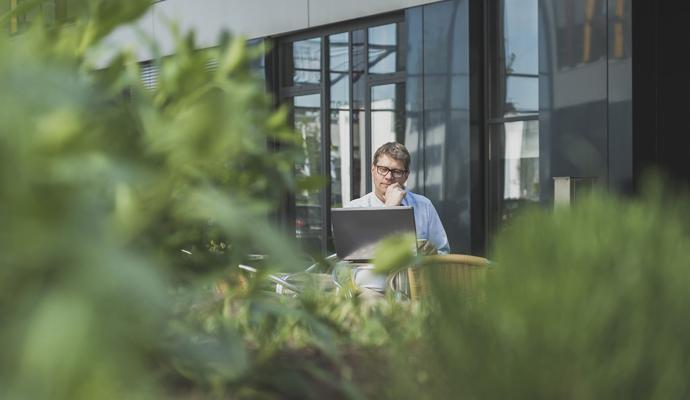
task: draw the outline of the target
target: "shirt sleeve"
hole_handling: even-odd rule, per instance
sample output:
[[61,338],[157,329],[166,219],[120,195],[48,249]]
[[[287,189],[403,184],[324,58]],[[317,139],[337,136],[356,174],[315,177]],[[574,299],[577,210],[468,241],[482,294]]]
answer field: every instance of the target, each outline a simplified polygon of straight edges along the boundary
[[445,230],[442,224],[437,212],[432,204],[430,203],[428,212],[429,214],[428,237],[432,244],[434,244],[437,248],[439,253],[444,254],[450,253],[450,249],[449,244]]

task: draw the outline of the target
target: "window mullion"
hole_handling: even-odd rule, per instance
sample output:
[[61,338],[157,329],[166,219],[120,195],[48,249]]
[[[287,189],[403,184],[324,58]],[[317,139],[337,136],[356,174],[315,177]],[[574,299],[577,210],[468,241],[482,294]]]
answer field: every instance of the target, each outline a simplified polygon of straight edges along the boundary
[[322,251],[327,251],[328,243],[328,239],[331,233],[330,228],[331,187],[330,155],[330,144],[331,140],[330,135],[330,56],[329,36],[323,35],[321,42],[321,69],[322,73],[321,86],[321,110],[322,108],[321,118],[322,130],[321,128],[322,144],[321,171],[327,182],[322,193],[322,220],[324,225],[322,227]]

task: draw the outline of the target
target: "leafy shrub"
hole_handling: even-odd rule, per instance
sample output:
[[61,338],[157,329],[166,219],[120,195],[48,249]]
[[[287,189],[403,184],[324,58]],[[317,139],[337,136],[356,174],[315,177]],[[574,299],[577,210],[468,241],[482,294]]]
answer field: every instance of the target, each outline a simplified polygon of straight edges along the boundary
[[[95,50],[113,29],[142,15],[150,1],[81,0],[70,3],[79,17],[67,26],[47,27],[39,22],[19,37],[0,37],[0,342],[0,398],[201,398],[582,398],[603,397],[686,398],[690,390],[683,377],[690,364],[688,309],[689,228],[687,200],[650,188],[645,199],[632,202],[599,195],[570,210],[528,213],[503,233],[493,257],[497,264],[485,279],[479,297],[437,281],[430,303],[350,300],[313,290],[297,298],[276,298],[262,291],[262,273],[252,279],[238,273],[236,264],[250,262],[250,252],[268,253],[263,271],[293,271],[305,266],[291,241],[269,222],[284,193],[306,185],[292,178],[299,139],[287,126],[287,110],[272,110],[262,88],[246,69],[251,50],[239,39],[202,53],[194,49],[194,35],[179,35],[175,55],[159,61],[161,72],[158,88],[149,92],[140,85],[137,64],[125,53],[119,54],[105,71],[91,68]],[[408,244],[391,243],[380,255],[384,269],[415,261]],[[216,71],[205,68],[211,58],[220,61]],[[281,151],[271,152],[267,143],[279,144]]]
[[[233,266],[247,260],[247,254],[259,249],[270,256],[269,269],[292,270],[302,265],[292,244],[271,225],[268,217],[286,191],[296,187],[291,174],[295,154],[289,150],[299,140],[286,125],[286,110],[272,111],[269,99],[247,70],[249,51],[240,38],[208,52],[195,52],[193,35],[179,36],[176,54],[162,64],[160,86],[153,92],[142,88],[136,62],[124,52],[104,71],[90,69],[92,52],[114,28],[143,14],[150,1],[119,2],[91,0],[70,3],[80,18],[68,26],[45,27],[40,21],[15,39],[0,37],[0,216],[3,227],[0,238],[0,398],[41,398],[160,397],[169,376],[188,377],[206,388],[240,378],[250,367],[249,353],[237,329],[228,324],[221,332],[196,323],[188,314],[203,311],[210,285],[222,276],[238,279]],[[268,142],[284,145],[284,152],[270,152]],[[213,72],[205,67],[211,57],[220,61]]]
[[468,303],[460,292],[438,285],[435,307],[424,335],[426,339],[424,362],[417,361],[405,374],[419,378],[404,386],[403,398],[569,398],[686,398],[690,392],[685,376],[690,367],[690,325],[685,317],[690,311],[690,252],[690,230],[687,201],[652,184],[643,199],[631,201],[598,194],[569,209],[554,212],[536,211],[523,216],[500,235],[494,257],[496,264],[486,280],[482,304]]

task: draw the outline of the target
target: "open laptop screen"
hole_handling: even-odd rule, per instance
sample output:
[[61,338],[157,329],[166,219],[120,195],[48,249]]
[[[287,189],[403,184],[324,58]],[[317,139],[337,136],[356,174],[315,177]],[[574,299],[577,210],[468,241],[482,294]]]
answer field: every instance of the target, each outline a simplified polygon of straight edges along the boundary
[[364,262],[373,259],[377,244],[384,238],[393,234],[410,234],[415,235],[415,221],[412,206],[399,206],[397,207],[348,208],[336,208],[332,209],[333,238],[337,256],[341,259],[349,261]]

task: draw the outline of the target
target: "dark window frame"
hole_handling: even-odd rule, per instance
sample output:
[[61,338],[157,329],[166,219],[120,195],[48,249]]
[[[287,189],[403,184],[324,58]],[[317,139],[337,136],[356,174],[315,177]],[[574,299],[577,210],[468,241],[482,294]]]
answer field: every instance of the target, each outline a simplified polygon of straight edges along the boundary
[[[337,23],[271,38],[274,44],[277,71],[272,75],[277,81],[275,95],[278,104],[282,104],[285,100],[297,96],[313,94],[321,94],[321,111],[320,115],[321,135],[321,174],[329,180],[320,194],[320,200],[322,204],[322,228],[321,249],[322,253],[332,250],[332,238],[330,213],[332,192],[330,178],[331,174],[330,157],[331,140],[330,113],[331,88],[330,65],[330,44],[328,39],[330,35],[348,33],[349,74],[350,80],[348,90],[350,99],[348,109],[350,120],[349,124],[351,143],[355,134],[354,130],[353,67],[353,31],[364,30],[364,56],[366,60],[364,73],[365,91],[364,113],[365,117],[365,143],[360,143],[365,147],[364,156],[368,160],[372,157],[371,140],[371,87],[393,83],[405,83],[407,74],[405,70],[387,74],[369,74],[368,50],[369,36],[368,28],[395,23],[402,27],[401,37],[405,37],[406,27],[404,10],[393,12],[346,22]],[[321,38],[321,79],[319,84],[306,84],[287,86],[282,73],[285,69],[285,59],[282,53],[283,45],[316,37]],[[287,229],[293,231],[296,214],[294,194],[287,200],[286,215]],[[366,171],[361,171],[366,183],[365,188],[368,193],[371,189],[371,178]],[[354,171],[354,153],[350,152],[350,164]],[[354,174],[350,174],[350,184],[354,189]],[[404,47],[407,43],[398,44]]]

